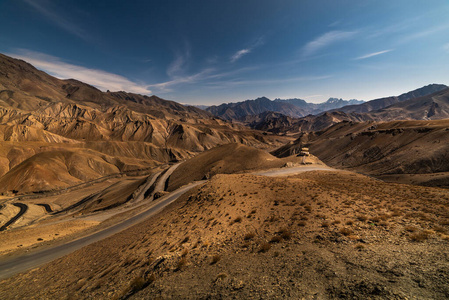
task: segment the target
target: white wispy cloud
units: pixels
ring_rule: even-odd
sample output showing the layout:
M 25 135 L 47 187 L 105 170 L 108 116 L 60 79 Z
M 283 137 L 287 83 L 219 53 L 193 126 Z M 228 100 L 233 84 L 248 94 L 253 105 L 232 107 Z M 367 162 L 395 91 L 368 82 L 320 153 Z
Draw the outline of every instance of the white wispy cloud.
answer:
M 441 34 L 442 31 L 446 31 L 446 33 L 449 29 L 449 23 L 441 25 L 430 28 L 429 28 L 425 30 L 415 32 L 409 35 L 404 36 L 397 41 L 400 43 L 405 43 L 413 41 L 413 40 L 425 38 L 429 36 L 437 34 Z
M 214 69 L 205 69 L 195 74 L 184 76 L 179 76 L 172 80 L 155 84 L 148 85 L 149 88 L 155 88 L 159 90 L 161 92 L 168 92 L 172 91 L 171 88 L 173 86 L 185 83 L 192 83 L 200 81 L 206 79 L 208 74 L 209 74 L 214 71 L 212 70 Z
M 247 48 L 249 49 L 243 49 L 238 51 L 233 55 L 232 55 L 230 60 L 232 61 L 230 62 L 234 62 L 238 60 L 245 55 L 251 52 L 251 49 Z
M 33 7 L 38 12 L 45 17 L 45 19 L 50 21 L 55 24 L 59 27 L 76 36 L 84 40 L 91 40 L 90 35 L 84 30 L 76 23 L 69 20 L 69 16 L 65 15 L 62 15 L 54 9 L 51 8 L 51 3 L 45 0 L 41 1 L 33 0 L 24 0 L 24 2 Z
M 394 50 L 395 49 L 388 49 L 390 50 L 385 50 L 377 52 L 371 53 L 355 58 L 355 60 L 361 60 L 376 56 L 390 52 Z
M 320 76 L 307 76 L 295 77 L 275 79 L 267 79 L 245 80 L 234 80 L 215 82 L 211 83 L 212 86 L 220 87 L 231 86 L 254 85 L 264 85 L 277 84 L 289 82 L 301 82 L 310 81 L 323 80 L 334 77 L 331 75 L 322 75 Z
M 188 62 L 188 60 L 190 56 L 190 52 L 188 50 L 182 53 L 179 52 L 175 54 L 175 58 L 174 59 L 170 64 L 167 69 L 167 75 L 171 78 L 175 78 L 181 76 L 185 71 L 186 66 Z
M 191 75 L 179 76 L 171 80 L 164 82 L 149 85 L 148 87 L 155 90 L 159 93 L 163 93 L 172 92 L 174 87 L 181 84 L 192 84 L 201 82 L 209 84 L 212 82 L 216 82 L 223 78 L 229 78 L 238 74 L 244 73 L 258 69 L 257 67 L 247 67 L 229 71 L 219 72 L 214 68 L 207 68 L 200 71 Z
M 302 56 L 309 56 L 314 54 L 320 50 L 327 47 L 332 44 L 345 40 L 349 39 L 355 36 L 358 33 L 355 31 L 330 31 L 320 36 L 306 44 L 302 49 Z
M 262 37 L 258 39 L 257 39 L 250 47 L 242 49 L 233 54 L 230 58 L 230 60 L 233 64 L 235 62 L 244 56 L 250 53 L 256 48 L 264 44 L 265 43 L 265 39 L 266 38 Z
M 144 85 L 133 82 L 122 76 L 101 70 L 88 68 L 64 62 L 60 58 L 45 54 L 23 49 L 18 49 L 17 53 L 9 53 L 8 55 L 18 59 L 21 59 L 54 76 L 61 79 L 67 79 L 72 78 L 92 85 L 104 91 L 106 90 L 117 91 L 124 91 L 142 94 L 150 94 L 151 90 L 148 89 L 148 85 Z

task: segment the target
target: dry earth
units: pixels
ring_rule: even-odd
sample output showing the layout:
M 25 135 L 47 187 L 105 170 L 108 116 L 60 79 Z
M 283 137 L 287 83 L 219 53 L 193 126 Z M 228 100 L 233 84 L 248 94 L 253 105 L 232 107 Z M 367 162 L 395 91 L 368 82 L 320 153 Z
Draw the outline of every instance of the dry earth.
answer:
M 106 299 L 134 298 L 138 299 L 173 298 L 206 299 L 241 298 L 271 299 L 275 298 L 312 299 L 352 298 L 359 299 L 448 299 L 449 293 L 449 191 L 443 189 L 386 183 L 350 172 L 332 172 L 314 171 L 290 177 L 272 178 L 245 174 L 235 175 L 216 175 L 207 183 L 190 191 L 155 217 L 109 238 L 86 247 L 42 267 L 0 282 L 0 299 L 42 298 L 59 299 L 97 298 Z
M 300 148 L 306 145 L 310 147 L 310 151 L 328 165 L 332 167 L 347 169 L 375 176 L 381 179 L 394 182 L 418 184 L 428 186 L 449 187 L 449 145 L 449 120 L 442 120 L 375 122 L 356 123 L 350 122 L 342 122 L 320 132 L 304 134 L 293 143 L 287 144 L 272 153 L 280 158 L 298 152 Z

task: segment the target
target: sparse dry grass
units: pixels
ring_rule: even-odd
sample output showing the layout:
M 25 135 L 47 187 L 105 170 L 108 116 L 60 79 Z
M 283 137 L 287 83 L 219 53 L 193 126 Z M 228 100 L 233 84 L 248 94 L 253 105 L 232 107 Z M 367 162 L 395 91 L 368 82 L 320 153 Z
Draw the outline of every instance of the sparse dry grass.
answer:
M 421 231 L 410 234 L 410 236 L 409 237 L 411 241 L 416 242 L 422 242 L 428 239 L 430 235 L 430 232 L 427 230 L 423 230 Z
M 345 227 L 343 227 L 338 231 L 345 236 L 348 236 L 353 233 L 353 230 L 349 228 Z
M 266 258 L 280 260 L 306 245 L 318 243 L 319 247 L 326 248 L 338 244 L 338 249 L 361 250 L 354 252 L 362 255 L 369 251 L 378 251 L 379 242 L 386 243 L 395 242 L 394 247 L 406 246 L 412 242 L 431 242 L 446 245 L 449 240 L 445 223 L 449 211 L 439 194 L 449 192 L 431 190 L 427 196 L 415 196 L 422 188 L 396 186 L 392 188 L 381 182 L 375 182 L 356 175 L 351 184 L 336 180 L 337 176 L 310 173 L 283 179 L 257 177 L 249 175 L 215 176 L 210 183 L 191 192 L 165 212 L 142 227 L 132 229 L 137 234 L 120 235 L 123 240 L 116 240 L 121 250 L 119 259 L 120 265 L 111 265 L 100 269 L 97 276 L 91 277 L 87 283 L 79 281 L 82 291 L 79 295 L 88 295 L 84 291 L 96 284 L 98 294 L 107 288 L 97 284 L 99 275 L 104 282 L 110 281 L 119 285 L 121 290 L 126 287 L 115 282 L 131 282 L 138 270 L 158 270 L 158 276 L 171 280 L 173 272 L 178 271 L 177 276 L 191 272 L 196 268 L 212 268 L 216 271 L 215 263 L 226 275 L 229 261 L 237 253 L 248 255 L 270 253 Z M 151 257 L 165 256 L 165 260 L 155 267 L 158 261 L 152 258 L 148 263 L 150 250 L 154 251 Z M 214 272 L 209 279 L 209 283 L 219 276 Z M 301 260 L 303 253 L 295 253 L 295 259 Z M 100 261 L 109 261 L 109 257 L 95 257 Z M 399 217 L 392 216 L 395 211 L 403 212 Z M 213 258 L 213 253 L 219 253 L 218 261 Z M 436 234 L 421 229 L 433 229 Z M 420 207 L 428 206 L 425 212 Z M 227 283 L 233 276 L 225 278 Z M 257 197 L 250 198 L 257 191 Z M 279 205 L 273 206 L 275 199 Z M 314 242 L 318 234 L 319 240 Z

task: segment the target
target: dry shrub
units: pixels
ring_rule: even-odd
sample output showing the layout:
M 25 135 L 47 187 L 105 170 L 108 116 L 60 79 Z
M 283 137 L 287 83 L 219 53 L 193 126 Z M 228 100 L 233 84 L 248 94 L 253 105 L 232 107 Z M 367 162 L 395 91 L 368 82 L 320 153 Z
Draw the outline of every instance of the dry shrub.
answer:
M 130 297 L 132 295 L 141 290 L 156 280 L 155 275 L 153 274 L 147 278 L 144 277 L 142 273 L 134 278 L 124 290 L 117 295 L 117 299 L 126 299 Z
M 353 225 L 353 221 L 349 220 L 344 224 L 349 225 Z
M 189 236 L 187 236 L 179 243 L 182 244 L 183 244 L 189 241 Z
M 298 226 L 304 227 L 306 224 L 306 222 L 304 221 L 299 221 L 298 224 Z
M 377 216 L 370 218 L 370 221 L 374 223 L 376 223 L 380 221 L 382 219 L 378 216 Z
M 409 232 L 415 232 L 419 229 L 415 227 L 410 225 L 408 225 L 404 227 L 405 230 Z
M 284 239 L 284 240 L 288 240 L 291 239 L 292 235 L 292 233 L 288 228 L 284 227 L 279 230 L 280 237 Z
M 276 235 L 277 236 L 273 236 L 270 241 L 270 243 L 279 243 L 282 239 L 280 236 Z
M 186 257 L 189 251 L 187 250 L 189 249 L 184 249 L 181 254 L 181 257 Z
M 346 235 L 344 236 L 348 236 L 353 233 L 353 230 L 350 229 L 346 227 L 344 227 L 339 230 L 341 234 Z
M 396 217 L 397 216 L 401 216 L 402 213 L 398 210 L 394 210 L 392 214 L 391 215 L 391 216 Z
M 225 280 L 223 279 L 227 278 L 228 275 L 225 273 L 219 273 L 221 274 L 217 275 L 217 277 L 215 281 L 221 280 Z
M 364 222 L 368 219 L 367 218 L 365 215 L 358 215 L 357 218 L 359 221 Z
M 182 257 L 178 262 L 176 266 L 176 271 L 181 270 L 187 265 L 187 261 L 186 257 Z
M 430 232 L 426 230 L 425 230 L 418 232 L 414 233 L 409 236 L 411 240 L 412 241 L 417 242 L 421 242 L 428 239 L 429 238 Z
M 274 222 L 278 220 L 278 218 L 274 215 L 270 216 L 267 220 L 269 222 Z
M 250 232 L 246 234 L 245 233 L 244 240 L 250 240 L 254 238 L 255 237 L 255 233 L 254 232 Z
M 217 254 L 215 255 L 213 255 L 212 258 L 210 265 L 211 263 L 211 265 L 216 264 L 219 260 L 220 262 L 221 256 Z
M 449 226 L 449 219 L 445 219 L 447 220 L 442 220 L 440 223 L 440 225 L 445 226 Z
M 446 229 L 442 226 L 437 226 L 439 225 L 435 226 L 434 227 L 433 229 L 437 232 L 444 233 L 446 233 Z
M 321 227 L 326 228 L 328 228 L 330 225 L 330 223 L 326 221 L 324 221 L 323 223 L 322 221 Z
M 260 245 L 259 250 L 258 252 L 260 253 L 264 253 L 269 251 L 271 247 L 271 244 L 267 242 L 264 242 Z
M 362 243 L 358 243 L 353 247 L 356 249 L 361 250 L 365 248 L 365 245 Z

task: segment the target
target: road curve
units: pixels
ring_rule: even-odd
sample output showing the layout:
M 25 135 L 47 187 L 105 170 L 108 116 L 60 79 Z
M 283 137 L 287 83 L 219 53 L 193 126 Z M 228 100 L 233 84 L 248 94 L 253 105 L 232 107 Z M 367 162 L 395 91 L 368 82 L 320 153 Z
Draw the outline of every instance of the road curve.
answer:
M 6 230 L 8 226 L 9 226 L 15 222 L 28 210 L 28 206 L 26 204 L 20 203 L 14 203 L 11 205 L 13 205 L 20 208 L 20 210 L 18 214 L 10 219 L 9 221 L 2 226 L 0 227 L 0 231 L 2 231 Z
M 171 193 L 161 198 L 159 202 L 145 211 L 125 221 L 88 236 L 57 246 L 26 254 L 18 257 L 8 258 L 0 258 L 0 279 L 8 278 L 13 275 L 39 266 L 54 260 L 68 254 L 92 243 L 99 241 L 145 220 L 159 212 L 165 207 L 176 200 L 183 194 L 189 190 L 207 181 L 198 181 L 182 187 Z M 302 166 L 300 167 L 294 167 L 255 172 L 251 173 L 255 175 L 272 176 L 286 176 L 296 174 L 303 172 L 319 170 L 336 171 L 336 169 L 326 167 Z M 157 188 L 162 188 L 162 185 Z
M 183 187 L 164 197 L 156 204 L 147 210 L 127 220 L 106 229 L 93 234 L 65 244 L 53 247 L 21 256 L 6 260 L 2 259 L 0 261 L 0 279 L 8 278 L 13 275 L 44 264 L 68 254 L 85 246 L 108 237 L 145 220 L 159 212 L 165 207 L 176 200 L 180 196 L 192 188 L 206 182 L 204 181 L 199 181 Z

